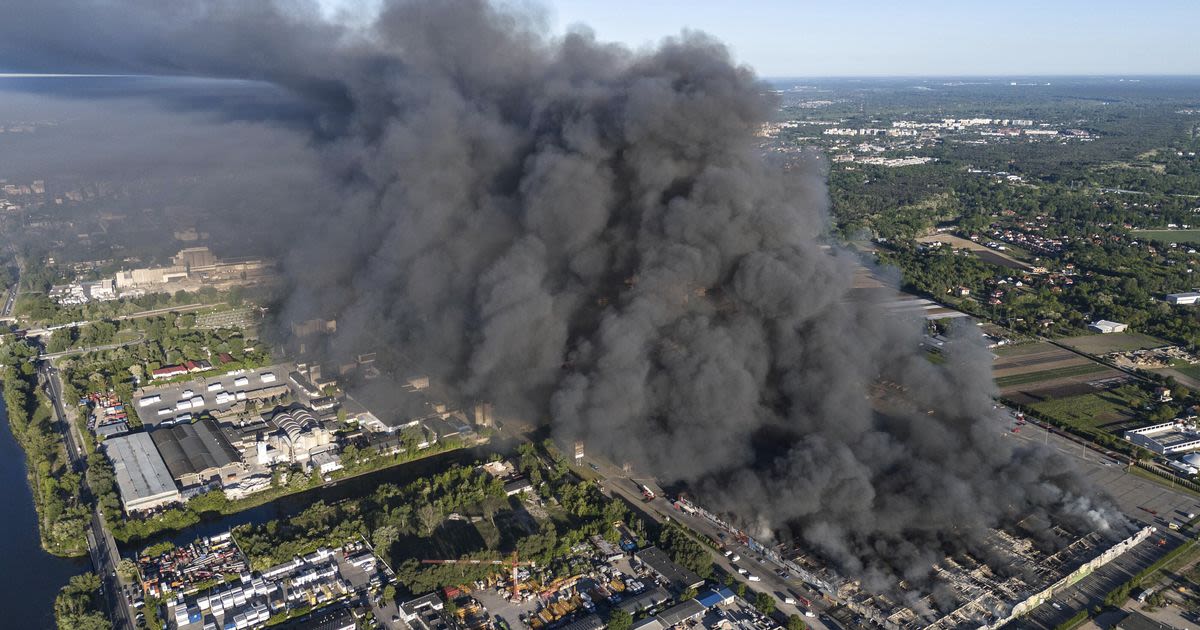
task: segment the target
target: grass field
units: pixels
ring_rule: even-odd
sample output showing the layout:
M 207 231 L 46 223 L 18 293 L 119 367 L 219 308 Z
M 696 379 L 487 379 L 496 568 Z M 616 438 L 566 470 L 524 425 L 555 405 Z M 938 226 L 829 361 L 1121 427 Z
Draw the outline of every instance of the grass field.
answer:
M 1171 344 L 1167 342 L 1148 335 L 1127 332 L 1126 333 L 1094 334 L 1062 339 L 1058 342 L 1077 350 L 1095 355 L 1101 355 L 1114 352 L 1162 347 Z
M 1107 370 L 1107 366 L 1090 362 L 1082 365 L 1076 365 L 1047 370 L 1010 375 L 995 379 L 997 387 L 1003 388 L 1039 382 L 1103 372 Z
M 980 243 L 949 234 L 940 233 L 919 238 L 918 242 L 932 242 L 937 241 L 947 243 L 957 249 L 967 249 L 971 251 L 977 256 L 990 263 L 1005 267 L 1027 271 L 1032 268 L 1021 259 L 1030 257 L 1027 253 L 1010 245 L 1006 245 L 1007 250 L 1003 251 L 991 249 Z
M 1143 238 L 1162 242 L 1191 243 L 1200 243 L 1200 229 L 1190 229 L 1188 230 L 1136 230 L 1131 232 L 1132 235 Z
M 1187 365 L 1175 367 L 1173 369 L 1193 379 L 1200 380 L 1200 365 Z
M 1043 343 L 1022 343 L 1002 346 L 993 350 L 996 355 L 1000 357 L 1016 357 L 1039 352 L 1043 352 L 1045 347 Z
M 1148 400 L 1143 392 L 1134 387 L 1121 387 L 1114 389 L 1036 403 L 1031 407 L 1040 414 L 1057 419 L 1082 429 L 1099 430 L 1105 425 L 1126 420 L 1132 421 L 1138 411 Z

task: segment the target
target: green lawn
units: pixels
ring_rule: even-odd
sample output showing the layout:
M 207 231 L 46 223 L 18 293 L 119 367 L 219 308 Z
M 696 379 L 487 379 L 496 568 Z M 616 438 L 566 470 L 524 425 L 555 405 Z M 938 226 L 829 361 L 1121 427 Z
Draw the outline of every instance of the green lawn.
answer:
M 1145 394 L 1134 387 L 1119 387 L 1111 390 L 1091 393 L 1059 399 L 1053 399 L 1033 404 L 1032 409 L 1042 415 L 1059 420 L 1082 429 L 1099 430 L 1100 426 L 1127 418 L 1131 420 L 1136 413 L 1148 400 Z
M 1002 388 L 1058 379 L 1102 372 L 1109 369 L 1105 366 L 1097 363 L 1089 362 L 1081 365 L 1069 366 L 1055 369 L 1017 374 L 1010 375 L 996 379 L 996 385 Z
M 1187 230 L 1135 230 L 1130 233 L 1137 237 L 1164 242 L 1189 243 L 1200 243 L 1200 229 L 1191 229 Z

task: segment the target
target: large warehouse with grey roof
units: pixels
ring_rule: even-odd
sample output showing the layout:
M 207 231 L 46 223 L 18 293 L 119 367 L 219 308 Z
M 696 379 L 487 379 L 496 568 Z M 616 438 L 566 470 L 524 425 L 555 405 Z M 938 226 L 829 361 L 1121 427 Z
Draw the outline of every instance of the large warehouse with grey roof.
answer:
M 213 419 L 205 417 L 197 422 L 157 428 L 149 433 L 171 476 L 184 487 L 206 484 L 215 478 L 226 479 L 243 471 L 244 467 L 240 453 L 232 446 Z
M 127 513 L 154 509 L 181 500 L 181 496 L 165 463 L 149 434 L 140 432 L 103 440 L 103 449 L 114 465 L 115 475 L 123 506 Z

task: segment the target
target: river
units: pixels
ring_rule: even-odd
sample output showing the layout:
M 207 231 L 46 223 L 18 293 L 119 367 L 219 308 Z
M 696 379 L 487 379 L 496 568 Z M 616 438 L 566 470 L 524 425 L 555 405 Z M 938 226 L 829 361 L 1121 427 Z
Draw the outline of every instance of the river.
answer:
M 53 603 L 58 590 L 74 575 L 92 569 L 87 558 L 67 559 L 51 556 L 41 548 L 37 517 L 26 475 L 27 471 L 24 453 L 12 435 L 4 405 L 0 402 L 0 417 L 3 428 L 0 432 L 0 502 L 7 506 L 0 521 L 0 608 L 4 614 L 3 628 L 54 628 Z
M 0 494 L 0 499 L 8 507 L 0 524 L 0 609 L 4 611 L 4 620 L 0 627 L 37 629 L 54 628 L 53 603 L 58 591 L 73 575 L 92 570 L 88 558 L 66 559 L 53 556 L 42 550 L 31 492 L 27 482 L 24 452 L 16 442 L 7 421 L 7 414 L 0 403 Z M 207 519 L 181 532 L 167 533 L 148 540 L 121 546 L 122 555 L 130 557 L 154 542 L 168 540 L 178 545 L 189 543 L 197 538 L 227 531 L 235 526 L 248 523 L 261 524 L 273 519 L 291 517 L 318 500 L 336 502 L 346 498 L 368 494 L 379 485 L 385 483 L 405 484 L 423 476 L 434 474 L 454 464 L 465 464 L 485 457 L 491 449 L 484 447 L 453 451 L 389 468 L 281 498 L 270 503 L 233 514 Z

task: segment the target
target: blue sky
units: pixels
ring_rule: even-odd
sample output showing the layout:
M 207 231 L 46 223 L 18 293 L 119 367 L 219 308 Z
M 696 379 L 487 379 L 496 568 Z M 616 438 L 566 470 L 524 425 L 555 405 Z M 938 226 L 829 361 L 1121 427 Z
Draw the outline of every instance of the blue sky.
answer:
M 762 76 L 1096 74 L 1200 74 L 1200 0 L 1003 0 L 992 2 L 973 0 L 825 0 L 525 0 L 505 0 L 508 4 L 544 6 L 548 23 L 556 33 L 578 23 L 589 25 L 600 38 L 642 47 L 687 28 L 705 31 L 727 42 L 739 61 L 753 66 Z M 363 0 L 319 0 L 328 4 L 356 3 Z

